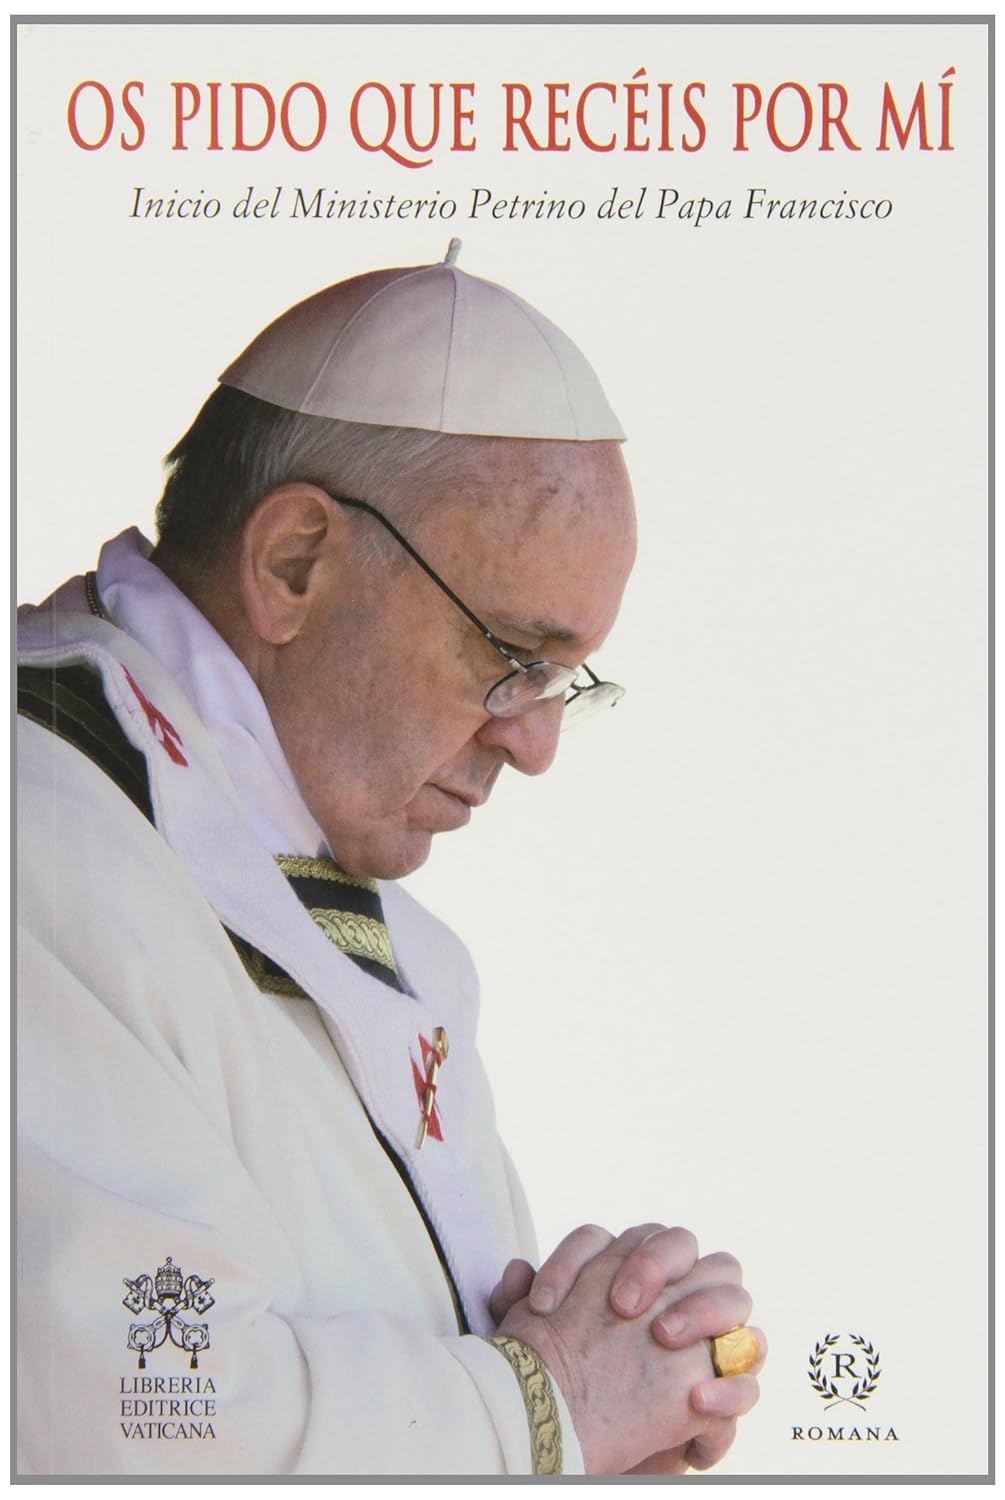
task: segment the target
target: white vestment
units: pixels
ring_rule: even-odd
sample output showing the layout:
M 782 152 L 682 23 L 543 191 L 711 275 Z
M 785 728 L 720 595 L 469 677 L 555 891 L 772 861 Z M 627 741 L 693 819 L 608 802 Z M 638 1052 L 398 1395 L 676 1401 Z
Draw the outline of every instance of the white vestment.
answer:
M 20 1473 L 73 1475 L 159 1474 L 530 1474 L 532 1444 L 523 1391 L 507 1359 L 481 1336 L 492 1332 L 486 1297 L 511 1255 L 536 1255 L 524 1201 L 496 1132 L 490 1094 L 474 1045 L 478 985 L 469 956 L 454 935 L 393 883 L 380 888 L 404 994 L 364 974 L 311 920 L 246 816 L 211 737 L 170 674 L 129 634 L 88 614 L 80 581 L 61 590 L 59 608 L 28 611 L 20 656 L 34 666 L 85 661 L 102 675 L 105 696 L 130 743 L 145 756 L 154 825 L 85 754 L 40 724 L 19 719 L 20 976 L 18 1070 L 20 1134 L 18 1314 Z M 437 1105 L 443 1139 L 416 1145 L 423 1049 L 438 1025 L 447 1028 L 450 1054 L 438 1077 Z M 311 998 L 264 993 L 252 980 L 225 928 L 270 958 Z M 163 1300 L 136 1313 L 122 1299 L 150 1287 L 169 1260 L 189 1288 L 204 1282 L 202 1307 Z M 558 1387 L 553 1388 L 566 1473 L 582 1473 L 581 1451 Z M 464 1335 L 431 1231 L 437 1237 L 473 1332 Z M 144 1363 L 127 1343 L 133 1324 L 152 1329 Z M 186 1325 L 203 1325 L 207 1340 L 183 1347 Z M 380 1137 L 411 1177 L 414 1200 Z

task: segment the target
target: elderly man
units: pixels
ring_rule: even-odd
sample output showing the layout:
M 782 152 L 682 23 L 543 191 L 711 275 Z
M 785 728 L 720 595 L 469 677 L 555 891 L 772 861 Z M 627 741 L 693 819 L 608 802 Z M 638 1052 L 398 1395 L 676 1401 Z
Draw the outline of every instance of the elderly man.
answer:
M 464 825 L 505 766 L 536 775 L 551 765 L 563 715 L 605 706 L 620 694 L 584 665 L 612 627 L 636 546 L 620 429 L 588 364 L 561 332 L 512 294 L 459 271 L 451 253 L 442 265 L 370 273 L 332 287 L 281 316 L 234 363 L 170 458 L 155 550 L 131 531 L 103 548 L 97 569 L 22 615 L 19 678 L 22 777 L 20 1438 L 23 1472 L 92 1474 L 434 1474 L 671 1472 L 716 1461 L 754 1399 L 761 1346 L 735 1260 L 699 1254 L 688 1231 L 643 1224 L 615 1238 L 591 1226 L 573 1232 L 538 1270 L 525 1204 L 500 1142 L 474 1044 L 477 981 L 459 942 L 392 882 L 426 860 L 434 834 Z

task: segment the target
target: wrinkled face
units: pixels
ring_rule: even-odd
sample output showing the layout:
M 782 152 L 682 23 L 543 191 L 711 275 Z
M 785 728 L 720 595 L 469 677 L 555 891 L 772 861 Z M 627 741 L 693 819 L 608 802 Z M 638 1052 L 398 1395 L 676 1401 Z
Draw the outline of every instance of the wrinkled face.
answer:
M 465 825 L 506 765 L 526 774 L 540 774 L 552 763 L 561 718 L 562 698 L 540 704 L 515 719 L 496 719 L 484 709 L 485 694 L 509 669 L 504 659 L 431 579 L 387 537 L 388 554 L 359 561 L 363 545 L 350 547 L 308 624 L 283 651 L 268 681 L 260 684 L 293 775 L 340 865 L 353 874 L 393 878 L 416 869 L 428 856 L 433 835 Z M 611 630 L 634 556 L 635 534 L 631 493 L 618 445 L 501 441 L 488 445 L 478 474 L 455 501 L 437 503 L 404 532 L 420 553 L 494 633 L 526 661 L 545 658 L 576 667 L 590 656 Z M 372 516 L 349 511 L 357 541 L 364 545 L 386 535 Z M 381 510 L 380 495 L 359 495 Z

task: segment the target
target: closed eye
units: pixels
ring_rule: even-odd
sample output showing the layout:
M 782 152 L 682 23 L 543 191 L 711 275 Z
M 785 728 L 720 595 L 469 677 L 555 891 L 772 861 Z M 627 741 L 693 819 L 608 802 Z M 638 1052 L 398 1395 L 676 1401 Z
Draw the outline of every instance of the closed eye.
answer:
M 538 654 L 534 649 L 518 645 L 501 639 L 498 643 L 510 654 L 524 664 L 528 664 L 538 658 Z

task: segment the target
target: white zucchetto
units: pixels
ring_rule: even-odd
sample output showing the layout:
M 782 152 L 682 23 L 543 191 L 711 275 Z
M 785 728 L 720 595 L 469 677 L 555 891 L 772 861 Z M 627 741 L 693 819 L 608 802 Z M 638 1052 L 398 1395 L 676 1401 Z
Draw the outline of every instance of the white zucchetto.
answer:
M 220 376 L 221 383 L 290 411 L 353 422 L 462 434 L 571 441 L 624 440 L 624 434 L 590 365 L 568 337 L 534 308 L 503 287 L 463 272 L 454 263 L 460 242 L 453 240 L 443 263 L 372 271 L 330 286 L 294 306 L 270 324 Z

